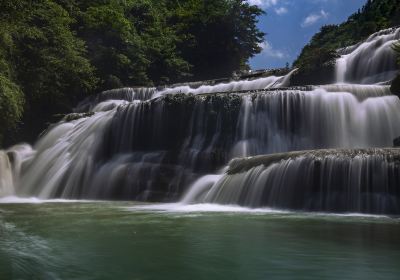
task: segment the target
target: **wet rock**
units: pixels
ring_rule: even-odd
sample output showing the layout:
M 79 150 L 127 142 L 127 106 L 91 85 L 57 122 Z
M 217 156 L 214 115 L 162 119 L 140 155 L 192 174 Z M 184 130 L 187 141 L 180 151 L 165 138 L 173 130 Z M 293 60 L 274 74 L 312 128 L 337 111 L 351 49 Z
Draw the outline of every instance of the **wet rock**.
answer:
M 85 113 L 73 113 L 66 115 L 63 119 L 64 121 L 69 122 L 83 118 L 90 117 L 94 115 L 96 113 L 92 112 L 87 112 Z

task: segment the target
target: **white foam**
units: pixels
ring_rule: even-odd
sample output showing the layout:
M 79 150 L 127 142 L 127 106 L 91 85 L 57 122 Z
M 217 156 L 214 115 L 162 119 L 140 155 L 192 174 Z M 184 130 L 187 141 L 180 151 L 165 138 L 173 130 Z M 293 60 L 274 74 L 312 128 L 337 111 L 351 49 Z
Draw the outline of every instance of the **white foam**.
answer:
M 8 197 L 4 197 L 0 198 L 0 204 L 33 204 L 54 203 L 75 203 L 79 202 L 82 203 L 93 202 L 95 201 L 85 200 L 78 200 L 58 199 L 42 199 L 35 197 L 31 197 L 27 198 L 14 196 L 6 196 Z
M 371 214 L 359 213 L 353 212 L 355 213 L 332 213 L 314 212 L 316 213 L 310 212 L 308 212 L 306 213 L 311 215 L 318 216 L 328 216 L 345 217 L 364 218 L 382 218 L 393 219 L 393 218 L 386 215 Z
M 190 213 L 197 212 L 226 212 L 249 213 L 290 213 L 287 211 L 268 208 L 251 208 L 243 207 L 236 205 L 226 205 L 205 203 L 197 204 L 170 203 L 164 204 L 150 204 L 134 206 L 124 208 L 133 211 L 149 211 L 172 212 L 186 212 Z
M 193 215 L 193 213 L 225 213 L 248 214 L 264 215 L 273 214 L 271 215 L 280 214 L 292 218 L 299 218 L 304 219 L 315 218 L 319 219 L 330 218 L 337 218 L 342 219 L 350 218 L 369 219 L 389 220 L 392 222 L 400 219 L 384 215 L 357 213 L 339 213 L 317 212 L 296 211 L 290 210 L 275 209 L 266 207 L 264 208 L 253 208 L 243 207 L 236 205 L 226 205 L 206 203 L 196 204 L 170 203 L 166 203 L 162 204 L 149 204 L 127 207 L 123 207 L 123 209 L 134 212 L 158 212 L 174 214 L 179 213 L 185 213 L 185 217 L 197 217 L 200 215 Z

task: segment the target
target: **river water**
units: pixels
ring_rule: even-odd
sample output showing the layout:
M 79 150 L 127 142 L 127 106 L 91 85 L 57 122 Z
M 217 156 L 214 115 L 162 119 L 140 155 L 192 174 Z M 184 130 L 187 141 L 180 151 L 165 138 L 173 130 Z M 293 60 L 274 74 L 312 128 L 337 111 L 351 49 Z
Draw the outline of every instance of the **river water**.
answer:
M 43 202 L 35 199 L 3 199 L 0 208 L 0 279 L 238 279 L 398 279 L 400 272 L 400 220 L 395 217 L 350 214 L 342 215 L 290 212 L 265 209 L 251 209 L 217 205 L 137 204 L 130 202 L 77 202 L 60 200 Z

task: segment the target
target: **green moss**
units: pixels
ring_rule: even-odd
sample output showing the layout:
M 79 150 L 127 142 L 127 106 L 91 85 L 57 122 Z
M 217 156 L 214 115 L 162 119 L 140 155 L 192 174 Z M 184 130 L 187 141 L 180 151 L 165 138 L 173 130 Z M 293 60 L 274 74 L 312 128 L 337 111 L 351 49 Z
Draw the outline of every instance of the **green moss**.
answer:
M 5 136 L 9 130 L 15 128 L 18 122 L 21 118 L 23 113 L 24 96 L 20 88 L 7 78 L 1 75 L 0 76 L 0 132 L 0 145 L 3 141 Z

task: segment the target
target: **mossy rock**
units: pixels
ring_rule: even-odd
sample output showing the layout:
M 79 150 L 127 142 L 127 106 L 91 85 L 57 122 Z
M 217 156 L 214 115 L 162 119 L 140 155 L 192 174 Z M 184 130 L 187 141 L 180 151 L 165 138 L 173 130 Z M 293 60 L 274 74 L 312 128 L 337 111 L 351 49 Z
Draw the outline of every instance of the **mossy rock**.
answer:
M 86 113 L 73 113 L 66 115 L 63 119 L 64 121 L 69 122 L 83 118 L 85 118 L 93 116 L 96 113 L 92 112 L 88 112 Z

